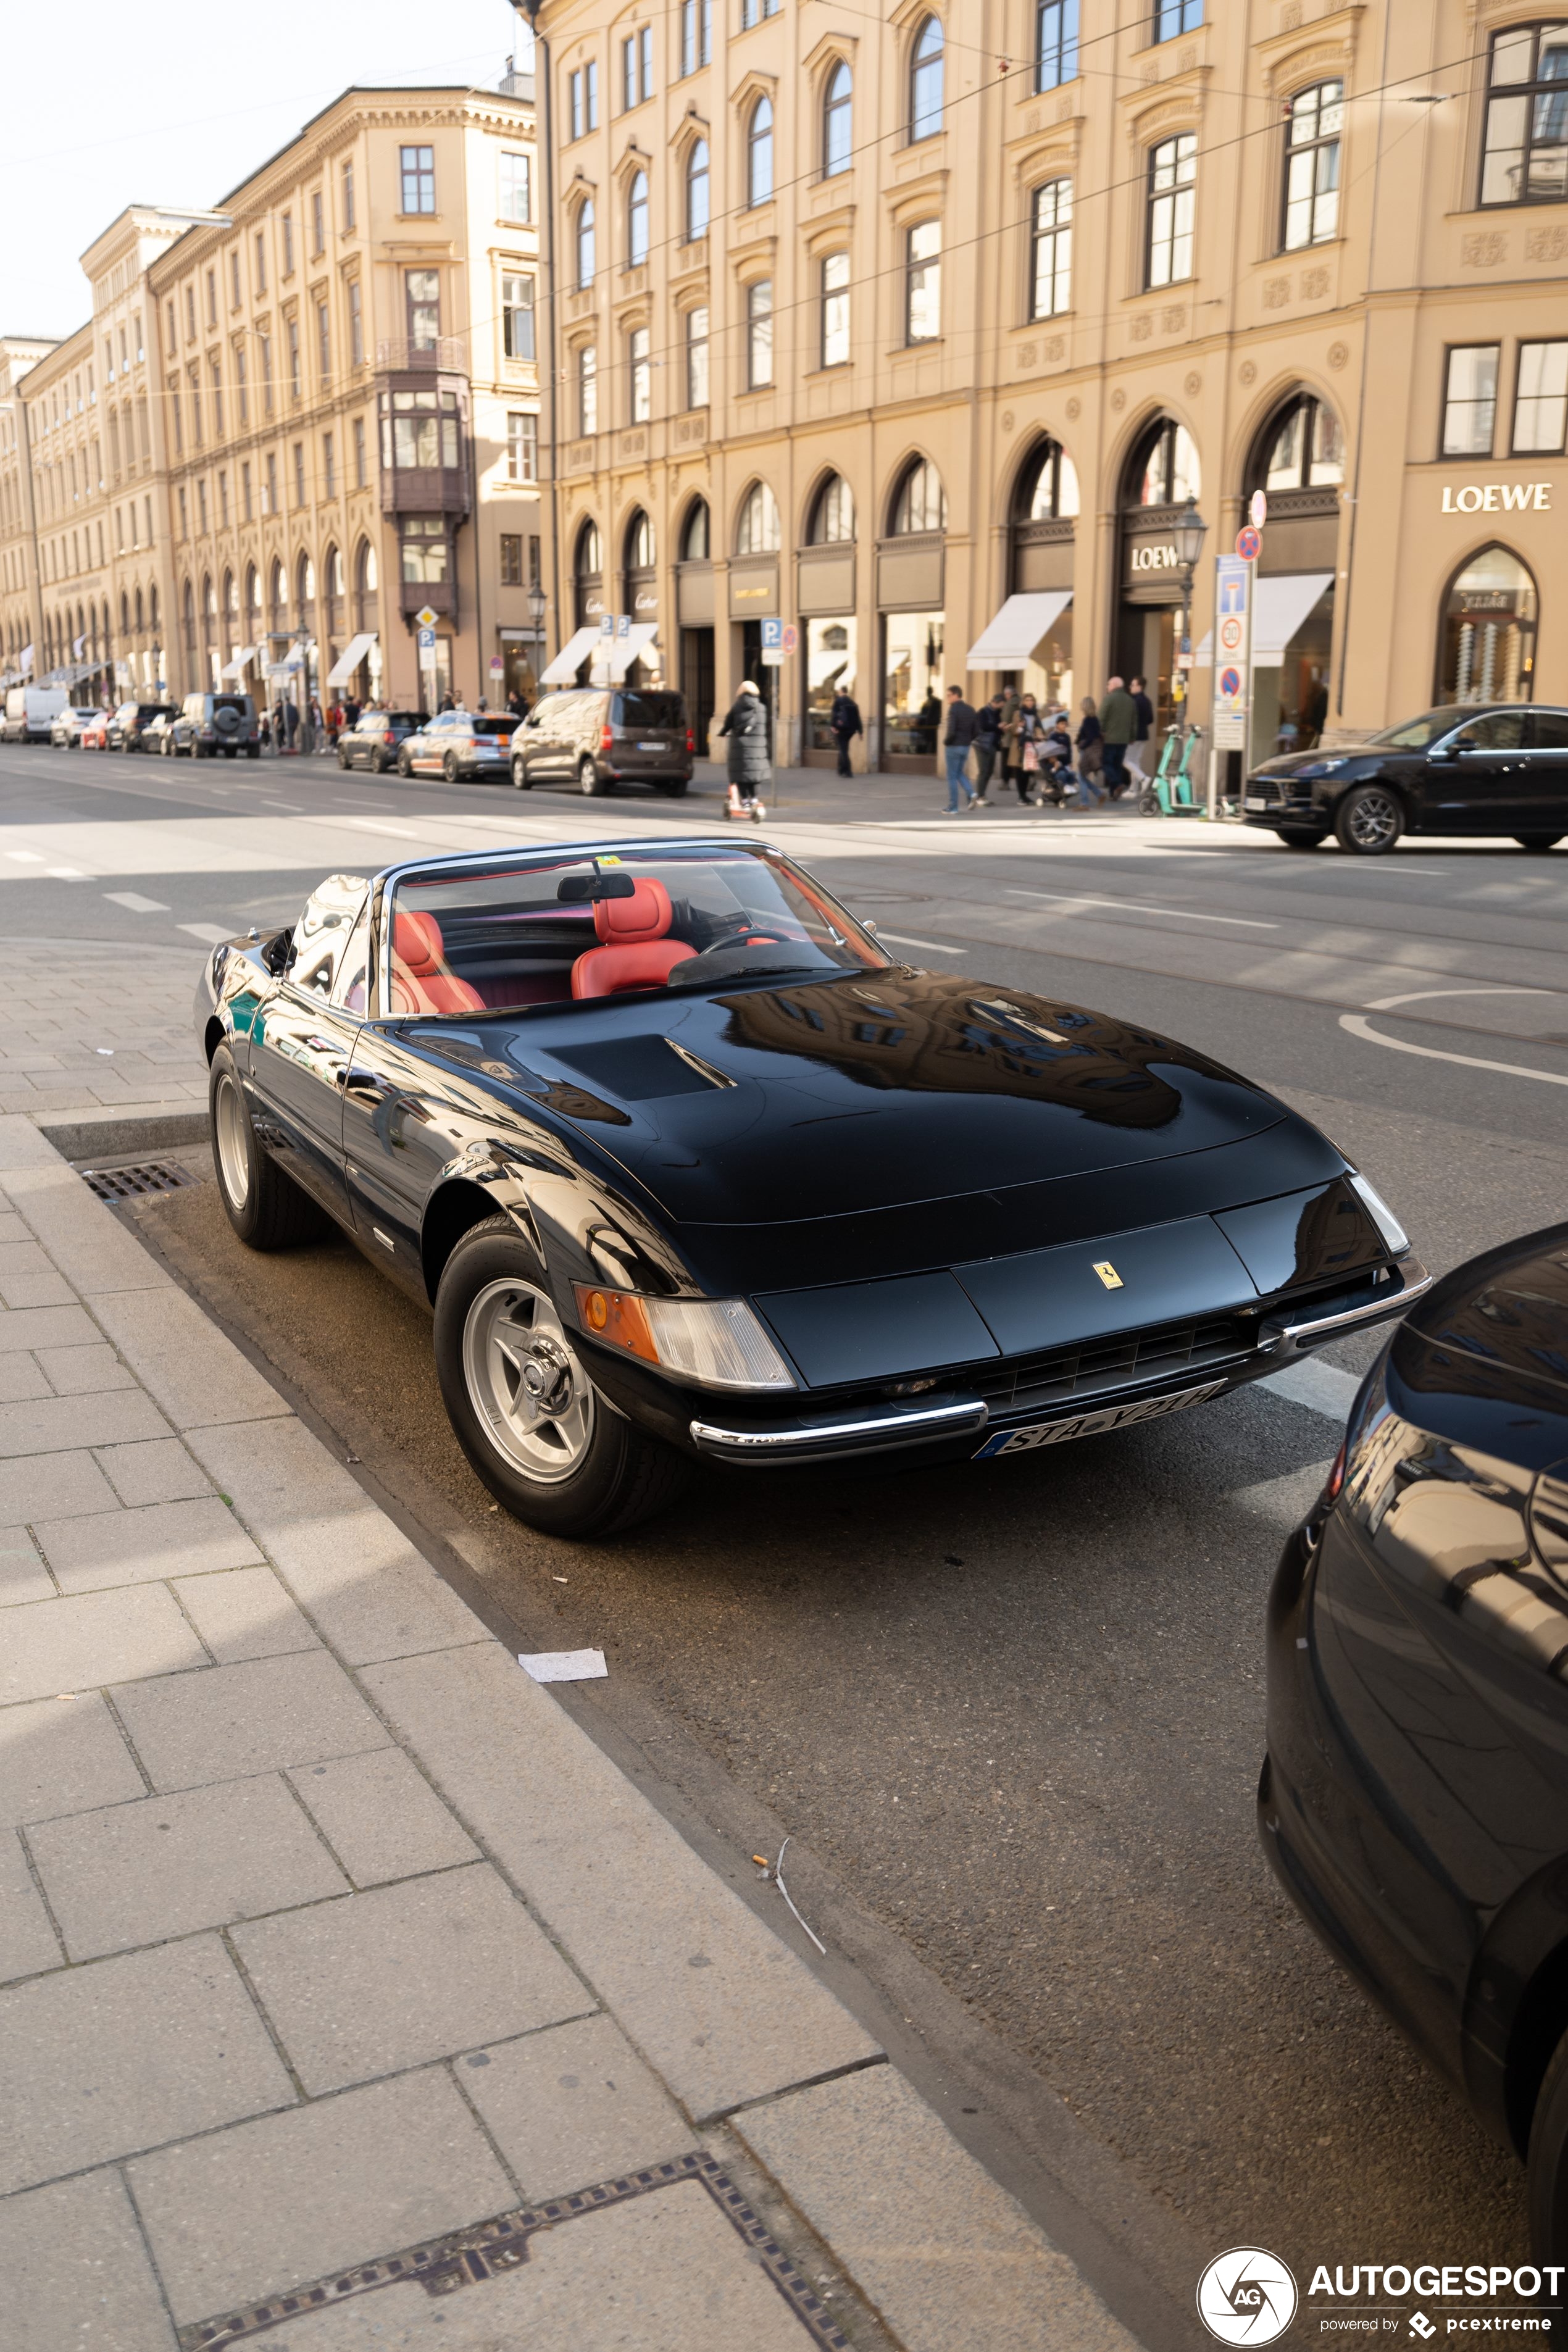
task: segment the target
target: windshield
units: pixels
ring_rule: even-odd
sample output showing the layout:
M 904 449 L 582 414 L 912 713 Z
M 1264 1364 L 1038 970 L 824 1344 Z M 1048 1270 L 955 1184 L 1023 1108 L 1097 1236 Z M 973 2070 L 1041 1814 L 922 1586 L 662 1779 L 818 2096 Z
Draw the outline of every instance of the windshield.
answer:
M 631 850 L 594 859 L 563 853 L 529 864 L 510 863 L 481 872 L 421 872 L 397 881 L 392 898 L 386 1007 L 395 1015 L 510 1011 L 627 993 L 723 987 L 741 978 L 886 969 L 891 959 L 816 882 L 776 853 L 717 845 L 686 849 Z
M 1426 750 L 1460 723 L 1462 713 L 1452 706 L 1430 711 L 1394 728 L 1371 735 L 1366 739 L 1371 744 L 1418 751 Z

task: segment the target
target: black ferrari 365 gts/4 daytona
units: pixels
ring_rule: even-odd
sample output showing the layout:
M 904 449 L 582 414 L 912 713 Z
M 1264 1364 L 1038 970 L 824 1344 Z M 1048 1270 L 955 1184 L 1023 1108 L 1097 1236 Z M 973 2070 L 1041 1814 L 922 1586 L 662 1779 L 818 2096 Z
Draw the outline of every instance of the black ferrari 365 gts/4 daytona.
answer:
M 490 1492 L 532 1525 L 579 1537 L 624 1527 L 669 1499 L 689 1460 L 766 1466 L 860 1457 L 988 1459 L 1103 1432 L 1199 1403 L 1359 1326 L 1398 1315 L 1429 1283 L 1394 1215 L 1323 1136 L 1255 1085 L 1165 1037 L 1070 1004 L 898 962 L 805 873 L 763 842 L 646 839 L 425 860 L 321 883 L 289 929 L 216 947 L 196 992 L 220 1191 L 237 1234 L 262 1250 L 303 1242 L 331 1219 L 433 1312 L 438 1377 L 458 1438 Z

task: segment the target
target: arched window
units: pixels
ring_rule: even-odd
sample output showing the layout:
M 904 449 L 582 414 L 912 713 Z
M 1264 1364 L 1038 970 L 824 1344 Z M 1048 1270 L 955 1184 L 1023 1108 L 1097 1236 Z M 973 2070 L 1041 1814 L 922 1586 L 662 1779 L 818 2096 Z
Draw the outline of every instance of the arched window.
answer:
M 187 580 L 184 585 L 182 605 L 183 640 L 185 652 L 193 656 L 196 647 L 195 592 L 192 583 Z
M 158 588 L 155 582 L 151 587 L 149 592 L 150 601 L 149 624 L 150 630 L 156 635 L 160 627 Z
M 854 501 L 849 487 L 840 474 L 833 473 L 822 484 L 814 501 L 809 519 L 806 538 L 809 545 L 834 544 L 854 541 L 856 532 Z
M 145 633 L 143 593 L 142 589 L 139 585 L 135 590 L 134 602 L 134 625 L 135 633 L 139 637 Z
M 627 526 L 625 543 L 625 564 L 627 571 L 651 570 L 655 563 L 655 542 L 652 524 L 646 511 L 640 509 L 635 511 Z
M 707 501 L 699 498 L 691 505 L 685 519 L 680 543 L 680 561 L 685 562 L 708 562 L 710 557 L 710 515 Z
M 595 219 L 594 204 L 590 198 L 584 198 L 578 206 L 575 223 L 576 286 L 581 289 L 592 287 L 595 273 Z
M 578 578 L 601 576 L 603 567 L 601 537 L 596 523 L 590 520 L 584 522 L 578 536 L 574 574 Z
M 709 144 L 704 139 L 693 142 L 687 157 L 685 174 L 685 235 L 689 241 L 700 239 L 708 234 L 710 214 L 710 174 Z
M 747 130 L 747 199 L 749 206 L 756 206 L 771 199 L 773 194 L 773 110 L 770 100 L 765 96 L 758 98 L 752 110 Z
M 296 598 L 299 626 L 308 629 L 313 627 L 316 583 L 314 562 L 308 553 L 302 551 L 297 561 L 296 580 Z
M 361 632 L 374 630 L 379 619 L 378 571 L 374 547 L 367 541 L 361 541 L 355 562 L 356 625 Z
M 1079 488 L 1074 463 L 1058 443 L 1047 437 L 1036 446 L 1020 473 L 1015 497 L 1014 520 L 1025 523 L 1076 518 L 1079 511 Z
M 245 625 L 247 636 L 254 641 L 260 634 L 261 604 L 259 574 L 254 563 L 247 567 L 245 588 Z
M 1178 505 L 1201 495 L 1201 474 L 1195 447 L 1186 429 L 1173 419 L 1162 418 L 1147 431 L 1138 446 L 1129 474 L 1129 504 L 1148 507 Z
M 628 266 L 635 268 L 647 264 L 649 249 L 649 215 L 648 185 L 646 173 L 639 170 L 632 178 L 627 197 L 626 224 L 626 247 Z
M 575 543 L 573 571 L 576 625 L 580 628 L 602 622 L 605 611 L 602 542 L 597 524 L 589 518 L 581 525 Z
M 342 556 L 338 547 L 334 545 L 328 549 L 323 566 L 325 587 L 325 625 L 328 635 L 335 637 L 341 634 L 343 614 L 344 583 Z
M 896 535 L 929 533 L 945 530 L 947 517 L 945 492 L 937 469 L 925 458 L 915 458 L 909 464 L 900 480 L 891 507 L 891 534 Z
M 778 507 L 772 492 L 765 483 L 756 482 L 751 487 L 741 507 L 736 533 L 735 552 L 742 555 L 776 551 L 782 544 L 782 533 Z
M 910 142 L 918 142 L 939 131 L 942 125 L 944 33 L 940 19 L 929 16 L 921 26 L 911 52 L 910 128 Z
M 823 103 L 822 166 L 824 177 L 833 176 L 848 169 L 852 159 L 852 79 L 848 64 L 841 59 L 833 68 L 826 86 Z
M 130 609 L 128 593 L 122 590 L 121 596 L 121 633 L 123 639 L 131 635 Z
M 280 634 L 287 626 L 287 601 L 286 574 L 281 560 L 274 558 L 270 576 L 270 597 L 269 604 L 272 633 Z
M 1344 456 L 1342 431 L 1336 413 L 1313 394 L 1298 394 L 1270 421 L 1255 447 L 1247 488 L 1271 492 L 1327 488 L 1343 483 Z
M 1462 705 L 1529 700 L 1531 697 L 1538 599 L 1534 580 L 1526 566 L 1509 549 L 1494 543 L 1471 555 L 1450 584 L 1443 608 L 1438 665 L 1437 700 Z

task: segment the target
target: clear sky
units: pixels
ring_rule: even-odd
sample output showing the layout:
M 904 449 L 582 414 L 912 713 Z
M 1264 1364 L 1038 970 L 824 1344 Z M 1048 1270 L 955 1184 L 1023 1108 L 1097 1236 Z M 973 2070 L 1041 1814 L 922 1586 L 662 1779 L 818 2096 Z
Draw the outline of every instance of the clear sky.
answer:
M 496 84 L 525 28 L 507 0 L 269 0 L 266 8 L 236 6 L 233 0 L 142 0 L 131 9 L 101 0 L 16 0 L 6 13 L 4 140 L 0 142 L 0 207 L 11 225 L 0 259 L 0 332 L 66 335 L 89 316 L 90 297 L 79 256 L 129 202 L 211 207 L 350 83 Z

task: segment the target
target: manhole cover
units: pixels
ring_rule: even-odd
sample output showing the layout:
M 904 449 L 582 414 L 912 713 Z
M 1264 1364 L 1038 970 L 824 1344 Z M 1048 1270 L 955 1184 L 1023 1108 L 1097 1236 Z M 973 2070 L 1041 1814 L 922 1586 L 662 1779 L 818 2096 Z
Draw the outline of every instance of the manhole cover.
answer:
M 160 1159 L 108 1170 L 89 1170 L 81 1171 L 85 1181 L 98 1197 L 112 1205 L 191 1185 L 195 1181 L 189 1172 L 174 1161 Z

